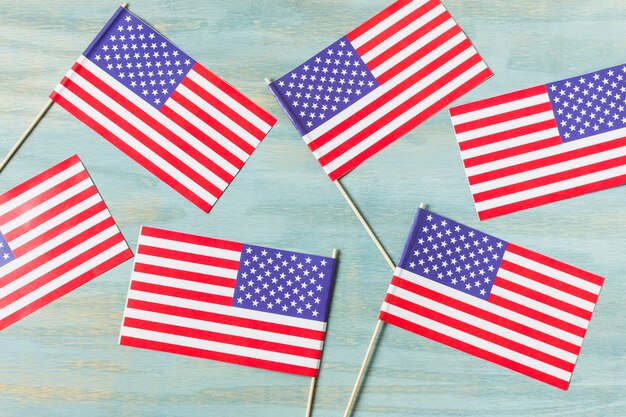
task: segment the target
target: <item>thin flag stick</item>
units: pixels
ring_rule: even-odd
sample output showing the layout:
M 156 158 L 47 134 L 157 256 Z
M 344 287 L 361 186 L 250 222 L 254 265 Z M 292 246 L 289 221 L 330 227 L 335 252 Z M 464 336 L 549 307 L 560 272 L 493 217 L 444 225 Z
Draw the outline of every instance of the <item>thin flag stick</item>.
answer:
M 5 157 L 0 164 L 0 173 L 11 159 L 16 152 L 29 136 L 38 124 L 43 118 L 54 103 L 53 99 L 48 99 L 48 100 L 43 108 L 31 123 L 26 130 L 21 136 L 8 153 Z
M 357 394 L 361 385 L 362 380 L 367 369 L 372 355 L 376 346 L 376 342 L 382 329 L 384 322 L 379 319 L 376 326 L 372 336 L 367 350 L 354 386 L 345 411 L 344 413 L 344 417 L 349 417 L 352 411 Z M 424 203 L 420 203 L 419 208 L 424 210 L 426 206 Z
M 311 417 L 315 390 L 317 378 L 312 376 L 311 381 L 310 388 L 308 397 L 307 406 L 305 417 Z M 337 253 L 338 253 L 337 249 L 333 249 L 333 251 L 331 257 L 334 259 L 338 258 L 337 257 Z M 321 362 L 321 356 L 320 358 L 320 364 Z
M 344 198 L 361 223 L 372 240 L 375 244 L 382 255 L 392 270 L 395 270 L 395 265 L 383 246 L 374 233 L 352 200 L 349 195 L 338 180 L 334 180 L 333 182 L 337 187 Z

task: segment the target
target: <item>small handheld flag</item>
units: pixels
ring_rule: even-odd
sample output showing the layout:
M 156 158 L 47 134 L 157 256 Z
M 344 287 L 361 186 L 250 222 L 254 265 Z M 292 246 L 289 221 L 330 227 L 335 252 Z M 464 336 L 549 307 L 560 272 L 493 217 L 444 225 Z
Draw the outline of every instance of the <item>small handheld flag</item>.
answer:
M 274 124 L 274 118 L 173 44 L 142 20 L 121 6 L 83 53 L 50 95 L 53 100 L 94 130 L 134 160 L 204 211 L 209 211 Z
M 478 216 L 482 220 L 549 203 L 626 183 L 626 64 L 582 75 L 451 108 L 450 113 Z
M 0 329 L 5 328 L 133 256 L 130 250 L 78 156 L 75 155 L 0 195 Z
M 316 377 L 319 369 L 335 270 L 335 259 L 158 229 L 144 226 L 141 230 L 120 336 L 120 344 L 233 363 L 312 377 Z

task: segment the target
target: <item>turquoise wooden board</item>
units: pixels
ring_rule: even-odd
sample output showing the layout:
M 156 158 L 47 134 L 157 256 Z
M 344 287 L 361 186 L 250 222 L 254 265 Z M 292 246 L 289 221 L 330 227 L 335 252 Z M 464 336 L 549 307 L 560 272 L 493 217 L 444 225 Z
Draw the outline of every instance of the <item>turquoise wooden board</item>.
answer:
M 78 152 L 133 250 L 142 224 L 330 256 L 333 246 L 342 250 L 314 416 L 342 416 L 391 274 L 388 266 L 265 87 L 263 77 L 279 77 L 390 3 L 385 0 L 303 1 L 138 0 L 129 7 L 200 62 L 224 78 L 278 118 L 278 122 L 210 214 L 203 213 L 56 105 L 0 176 L 0 192 Z M 622 308 L 626 290 L 624 186 L 478 223 L 449 120 L 445 109 L 346 176 L 343 182 L 394 259 L 398 259 L 415 210 L 422 200 L 437 212 L 474 227 L 604 276 L 606 281 L 568 392 L 562 391 L 390 326 L 385 329 L 354 416 L 623 416 L 626 405 L 626 320 Z M 132 264 L 130 260 L 0 333 L 0 416 L 304 416 L 309 379 L 210 361 L 117 346 L 117 337 Z M 496 75 L 456 102 L 461 103 L 626 62 L 626 7 L 623 1 L 447 0 L 445 4 Z M 7 151 L 44 104 L 50 91 L 117 7 L 117 2 L 68 0 L 64 2 L 25 0 L 0 4 L 0 155 Z

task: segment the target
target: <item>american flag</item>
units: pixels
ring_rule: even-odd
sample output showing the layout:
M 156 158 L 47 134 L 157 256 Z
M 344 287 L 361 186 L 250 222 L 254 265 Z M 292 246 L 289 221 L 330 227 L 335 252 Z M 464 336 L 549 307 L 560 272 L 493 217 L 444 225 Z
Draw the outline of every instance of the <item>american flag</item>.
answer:
M 313 377 L 317 375 L 320 364 L 335 266 L 334 258 L 310 255 L 164 230 L 144 226 L 141 230 L 120 337 L 120 344 L 130 346 L 186 355 Z
M 6 192 L 0 196 L 0 329 L 4 328 L 71 291 L 131 257 L 131 252 L 78 156 L 75 155 Z
M 399 265 L 396 269 L 380 313 L 381 320 L 476 356 L 562 389 L 567 389 L 593 311 L 603 282 L 603 278 L 484 233 L 428 211 L 420 209 L 417 214 Z
M 456 107 L 449 110 L 479 219 L 486 219 L 626 183 L 626 64 Z
M 490 71 L 468 39 L 439 0 L 399 0 L 290 72 L 271 83 L 269 87 L 331 180 L 339 178 L 469 90 L 491 76 Z
M 105 138 L 134 160 L 204 211 L 209 211 L 274 124 L 275 119 L 217 76 L 195 61 L 135 15 L 121 6 L 50 95 L 53 100 Z

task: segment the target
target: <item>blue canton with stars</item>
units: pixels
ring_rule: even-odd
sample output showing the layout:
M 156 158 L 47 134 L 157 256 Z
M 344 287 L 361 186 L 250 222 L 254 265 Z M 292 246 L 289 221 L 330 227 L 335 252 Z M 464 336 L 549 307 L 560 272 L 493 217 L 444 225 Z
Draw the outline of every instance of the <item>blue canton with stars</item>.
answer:
M 605 69 L 577 77 L 567 79 L 546 85 L 562 142 L 567 142 L 600 134 L 626 127 L 626 65 L 622 65 Z
M 160 109 L 196 62 L 161 35 L 150 26 L 121 6 L 120 8 L 85 51 L 83 55 L 96 65 L 155 108 Z
M 237 277 L 236 286 L 233 298 L 233 306 L 254 310 L 319 321 L 326 321 L 335 268 L 335 259 L 328 257 L 323 257 L 251 245 L 244 244 Z
M 313 130 L 375 89 L 379 84 L 349 41 L 345 36 L 334 43 L 287 74 L 273 82 L 270 86 L 279 100 L 284 109 L 291 117 L 294 124 L 302 136 Z
M 415 220 L 400 262 L 401 268 L 468 294 L 486 300 L 489 295 L 507 245 L 507 242 L 428 211 L 420 209 Z
M 4 266 L 10 262 L 15 259 L 15 257 L 10 247 L 3 234 L 0 231 L 0 267 Z

